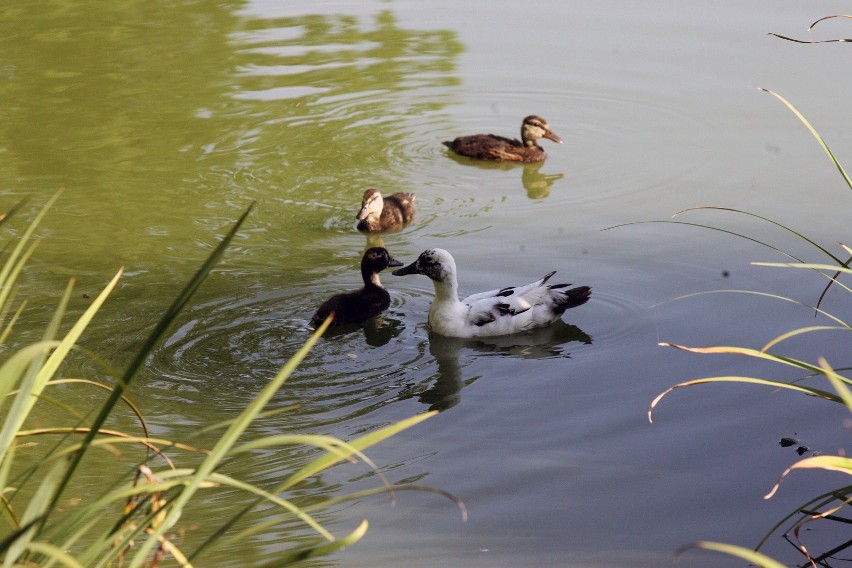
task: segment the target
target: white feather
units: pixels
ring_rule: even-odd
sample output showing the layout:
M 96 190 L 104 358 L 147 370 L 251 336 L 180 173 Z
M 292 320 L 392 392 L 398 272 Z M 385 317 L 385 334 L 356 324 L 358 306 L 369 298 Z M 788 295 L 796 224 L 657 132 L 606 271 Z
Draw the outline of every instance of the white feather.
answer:
M 589 288 L 583 287 L 568 290 L 568 294 L 576 291 L 576 298 L 567 303 L 566 291 L 555 289 L 546 284 L 553 272 L 533 283 L 520 287 L 511 287 L 474 294 L 459 301 L 456 265 L 450 253 L 442 249 L 431 249 L 422 253 L 416 262 L 393 273 L 400 275 L 415 273 L 427 274 L 433 281 L 436 295 L 429 309 L 428 323 L 432 331 L 438 334 L 455 337 L 478 337 L 504 335 L 525 331 L 550 324 L 560 318 L 565 309 L 585 302 L 589 294 Z

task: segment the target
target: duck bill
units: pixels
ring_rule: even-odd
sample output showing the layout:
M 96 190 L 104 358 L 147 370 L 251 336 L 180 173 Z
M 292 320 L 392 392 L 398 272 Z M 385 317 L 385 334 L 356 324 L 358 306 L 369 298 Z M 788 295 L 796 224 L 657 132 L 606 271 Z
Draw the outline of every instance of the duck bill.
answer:
M 543 137 L 560 144 L 564 141 L 552 131 L 548 129 L 544 134 Z
M 368 208 L 366 204 L 364 204 L 356 215 L 356 220 L 362 220 L 366 219 L 369 213 Z
M 403 266 L 402 262 L 392 257 L 389 257 L 388 264 L 389 267 L 394 267 Z
M 416 261 L 406 266 L 392 272 L 392 274 L 396 276 L 400 276 L 414 274 L 419 274 L 423 273 L 419 270 L 417 261 Z

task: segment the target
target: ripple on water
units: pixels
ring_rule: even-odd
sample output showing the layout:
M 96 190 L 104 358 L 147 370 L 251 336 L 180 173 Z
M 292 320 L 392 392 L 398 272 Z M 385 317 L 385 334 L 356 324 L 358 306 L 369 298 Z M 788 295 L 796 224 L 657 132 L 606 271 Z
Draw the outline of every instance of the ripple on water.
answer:
M 699 133 L 707 137 L 709 128 L 705 118 L 689 112 L 664 93 L 622 93 L 608 87 L 604 95 L 601 86 L 587 86 L 586 90 L 572 92 L 539 90 L 534 93 L 507 91 L 489 93 L 487 100 L 500 100 L 500 106 L 468 103 L 451 110 L 452 117 L 427 117 L 414 127 L 414 131 L 404 143 L 417 160 L 432 161 L 439 165 L 428 173 L 437 185 L 469 187 L 485 185 L 506 195 L 517 195 L 520 189 L 532 200 L 547 200 L 547 205 L 603 202 L 624 195 L 655 190 L 682 180 L 707 165 L 709 158 L 694 141 Z M 539 164 L 496 164 L 457 157 L 441 145 L 441 141 L 468 134 L 489 133 L 518 138 L 521 119 L 531 112 L 547 118 L 551 127 L 565 142 L 561 146 L 544 139 L 541 143 L 548 153 L 548 160 Z
M 169 336 L 153 358 L 147 388 L 150 394 L 182 404 L 196 405 L 209 422 L 208 410 L 230 418 L 247 406 L 265 385 L 302 346 L 314 330 L 309 325 L 310 316 L 329 292 L 291 288 L 284 292 L 259 294 L 248 298 L 226 297 L 197 306 L 188 312 L 189 319 Z M 275 408 L 297 403 L 303 405 L 297 414 L 304 417 L 315 415 L 310 424 L 330 422 L 361 413 L 394 400 L 409 381 L 407 374 L 424 365 L 425 349 L 411 348 L 414 331 L 400 311 L 401 301 L 396 301 L 381 318 L 365 326 L 330 330 L 318 343 L 275 398 Z
M 597 348 L 606 350 L 614 349 L 616 345 L 629 343 L 625 339 L 633 337 L 640 332 L 640 328 L 648 323 L 651 317 L 650 312 L 647 307 L 640 305 L 631 299 L 611 294 L 595 288 L 589 303 L 584 308 L 593 315 L 593 329 L 588 330 L 592 337 Z
M 393 292 L 391 306 L 380 318 L 360 327 L 332 328 L 317 344 L 270 404 L 270 410 L 298 403 L 300 407 L 285 418 L 288 428 L 315 428 L 359 417 L 390 403 L 412 398 L 431 408 L 448 408 L 458 402 L 462 388 L 477 379 L 467 368 L 482 357 L 507 357 L 530 360 L 569 357 L 583 345 L 591 344 L 593 338 L 582 329 L 561 321 L 535 332 L 504 337 L 459 340 L 428 333 L 424 323 L 432 294 L 411 288 Z M 181 412 L 188 422 L 208 423 L 232 418 L 245 408 L 313 332 L 308 323 L 314 309 L 329 293 L 309 287 L 291 288 L 283 292 L 261 293 L 239 299 L 231 295 L 196 306 L 187 313 L 188 319 L 168 337 L 152 359 L 146 393 L 181 406 Z M 629 333 L 595 329 L 595 334 Z M 281 428 L 281 421 L 273 421 L 274 426 L 257 426 L 261 428 Z M 620 306 L 604 299 L 603 306 Z

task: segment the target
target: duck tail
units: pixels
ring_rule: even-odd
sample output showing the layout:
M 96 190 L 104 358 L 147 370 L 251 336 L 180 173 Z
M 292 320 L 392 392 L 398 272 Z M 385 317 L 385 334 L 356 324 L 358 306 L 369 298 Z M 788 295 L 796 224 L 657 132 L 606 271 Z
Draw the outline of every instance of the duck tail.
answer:
M 556 271 L 551 271 L 551 272 L 547 274 L 540 280 L 540 284 L 543 285 L 555 274 L 556 274 Z M 548 286 L 551 288 L 565 286 L 567 285 L 557 285 L 555 286 Z
M 332 316 L 332 326 L 336 325 L 336 314 L 334 310 L 330 309 L 326 306 L 321 306 L 313 316 L 311 320 L 311 325 L 316 328 L 320 326 L 324 322 L 327 317 Z
M 565 310 L 583 305 L 589 300 L 591 293 L 591 288 L 588 286 L 580 286 L 564 291 L 559 292 L 561 297 L 558 302 L 559 308 Z

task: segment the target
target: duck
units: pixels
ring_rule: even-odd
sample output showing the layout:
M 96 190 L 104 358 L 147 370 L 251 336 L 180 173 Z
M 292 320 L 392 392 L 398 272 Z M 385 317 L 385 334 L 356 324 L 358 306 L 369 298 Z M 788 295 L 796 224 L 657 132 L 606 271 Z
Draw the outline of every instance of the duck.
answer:
M 567 289 L 571 284 L 547 284 L 555 271 L 528 285 L 517 287 L 507 287 L 471 295 L 459 301 L 456 264 L 452 255 L 444 249 L 434 248 L 422 252 L 416 261 L 391 273 L 395 275 L 424 274 L 434 282 L 435 296 L 429 310 L 428 325 L 431 331 L 441 335 L 466 338 L 507 335 L 546 326 L 558 320 L 567 309 L 583 305 L 590 299 L 591 287 L 581 286 Z
M 357 229 L 363 232 L 380 232 L 400 229 L 413 219 L 415 211 L 414 201 L 416 196 L 412 193 L 399 192 L 383 197 L 379 190 L 374 188 L 369 188 L 364 193 L 361 207 L 355 218 L 359 221 Z
M 521 127 L 521 141 L 492 134 L 481 134 L 458 137 L 451 141 L 446 141 L 442 143 L 457 154 L 475 159 L 486 160 L 524 162 L 528 163 L 545 161 L 547 154 L 544 149 L 537 144 L 537 139 L 546 138 L 562 145 L 563 140 L 550 129 L 546 120 L 538 115 L 529 115 L 523 119 Z
M 387 250 L 382 247 L 371 247 L 364 252 L 361 262 L 361 272 L 364 284 L 363 289 L 337 294 L 331 297 L 320 306 L 312 318 L 312 324 L 318 327 L 331 313 L 335 314 L 331 326 L 340 326 L 352 324 L 359 324 L 379 314 L 388 308 L 390 304 L 390 295 L 382 285 L 378 273 L 388 267 L 394 267 L 403 266 L 403 263 L 391 257 Z

